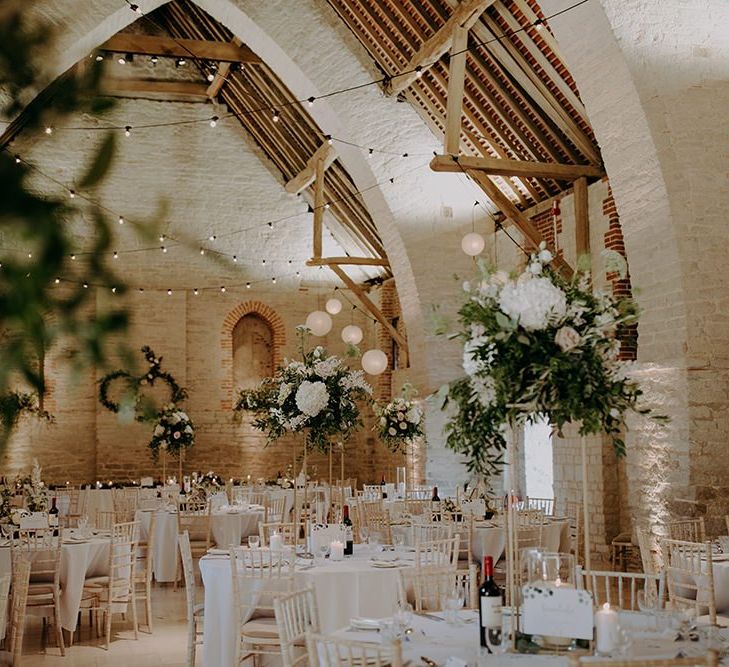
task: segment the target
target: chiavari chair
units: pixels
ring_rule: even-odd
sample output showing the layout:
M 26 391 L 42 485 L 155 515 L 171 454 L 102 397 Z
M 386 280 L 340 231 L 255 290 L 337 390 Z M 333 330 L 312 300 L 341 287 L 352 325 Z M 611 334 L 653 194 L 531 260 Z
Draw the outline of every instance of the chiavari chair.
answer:
M 705 522 L 703 517 L 696 519 L 681 519 L 666 523 L 666 532 L 668 539 L 689 542 L 706 542 L 706 537 Z
M 110 531 L 115 522 L 115 512 L 111 511 L 97 510 L 95 516 L 95 520 L 94 522 L 95 528 L 99 530 Z
M 575 557 L 575 562 L 579 564 L 583 556 L 584 547 L 583 546 L 583 532 L 584 516 L 581 502 L 567 501 L 565 504 L 565 514 L 568 520 L 570 541 L 570 551 Z
M 188 532 L 192 556 L 198 558 L 204 555 L 211 546 L 211 508 L 209 503 L 205 501 L 185 500 L 179 500 L 177 504 L 177 512 L 178 534 Z M 174 590 L 176 588 L 180 578 L 180 559 L 177 560 Z
M 264 520 L 267 523 L 284 522 L 286 518 L 284 515 L 286 504 L 286 496 L 279 494 L 271 494 L 266 497 Z
M 639 526 L 636 529 L 636 537 L 638 544 L 642 564 L 643 572 L 647 574 L 657 574 L 661 569 L 660 563 L 662 559 L 660 554 L 654 549 L 649 531 Z
M 108 575 L 90 577 L 85 580 L 84 591 L 93 594 L 95 600 L 92 610 L 103 613 L 105 624 L 105 649 L 109 649 L 111 636 L 112 614 L 118 612 L 119 607 L 131 607 L 134 639 L 138 639 L 138 623 L 133 575 L 136 556 L 136 549 L 139 533 L 139 523 L 134 521 L 113 524 L 109 546 Z
M 12 559 L 14 564 L 26 559 L 32 564 L 32 568 L 25 614 L 40 615 L 44 618 L 52 615 L 56 638 L 61 655 L 66 655 L 61 623 L 60 607 L 61 596 L 60 571 L 63 527 L 56 529 L 47 528 L 37 529 L 20 529 L 12 544 Z
M 12 575 L 10 573 L 0 577 L 0 632 L 2 632 L 4 638 L 7 622 L 7 615 L 10 597 L 10 593 L 11 579 Z
M 307 588 L 274 598 L 274 610 L 280 645 L 283 667 L 291 667 L 308 664 L 308 654 L 306 650 L 306 632 L 316 633 L 320 631 L 318 612 L 314 591 L 312 587 Z
M 370 535 L 378 532 L 381 536 L 381 542 L 388 544 L 392 544 L 392 536 L 390 522 L 390 518 L 382 500 L 364 500 L 360 501 L 360 514 L 363 524 L 367 529 Z
M 472 565 L 468 570 L 454 570 L 450 568 L 439 568 L 435 567 L 421 570 L 411 568 L 400 570 L 399 575 L 399 601 L 404 602 L 412 601 L 413 607 L 415 612 L 436 611 L 443 611 L 446 607 L 446 601 L 456 590 L 460 593 L 464 602 L 464 606 L 469 609 L 476 609 L 478 605 L 478 579 L 476 566 Z
M 449 539 L 453 537 L 455 523 L 451 522 L 435 521 L 419 521 L 411 519 L 409 530 L 412 536 L 412 541 L 414 545 L 420 542 L 427 542 L 435 540 Z
M 152 592 L 153 560 L 153 556 L 155 544 L 156 520 L 156 513 L 152 511 L 151 515 L 146 541 L 137 543 L 137 548 L 135 566 L 133 581 L 136 588 L 135 593 L 135 597 L 137 601 L 144 601 L 145 605 L 145 622 L 150 633 L 152 633 L 152 610 L 151 606 Z
M 69 485 L 64 488 L 56 492 L 59 510 L 59 519 L 65 528 L 77 527 L 78 523 L 78 519 L 86 514 L 86 493 L 73 486 Z
M 291 546 L 281 551 L 272 551 L 265 549 L 237 547 L 231 549 L 230 559 L 236 627 L 238 628 L 238 640 L 236 644 L 236 665 L 254 656 L 273 655 L 281 655 L 281 651 L 274 609 L 274 600 L 277 596 L 292 592 L 294 579 L 295 551 Z
M 662 539 L 661 546 L 664 562 L 669 601 L 672 608 L 684 609 L 698 617 L 707 611 L 710 625 L 716 625 L 717 620 L 712 548 L 711 544 L 668 539 Z
M 264 547 L 269 545 L 271 533 L 275 533 L 281 535 L 284 545 L 292 546 L 296 544 L 296 524 L 293 522 L 263 522 L 259 524 L 259 534 L 261 546 Z
M 638 602 L 638 594 L 642 592 L 647 600 L 652 601 L 656 611 L 662 608 L 665 600 L 665 573 L 655 574 L 635 573 L 608 571 L 586 571 L 579 565 L 576 569 L 577 587 L 583 589 L 589 589 L 592 593 L 595 608 L 599 608 L 607 603 L 624 611 L 642 611 Z
M 378 644 L 342 639 L 332 636 L 327 636 L 311 633 L 306 633 L 307 647 L 311 667 L 351 667 L 367 665 L 369 667 L 403 667 L 402 647 L 399 638 L 388 644 Z
M 526 509 L 532 509 L 541 511 L 546 516 L 554 516 L 554 499 L 550 498 L 526 497 Z
M 456 571 L 459 540 L 459 535 L 456 535 L 450 538 L 435 540 L 417 542 L 415 546 L 415 565 L 418 570 L 433 568 L 448 568 Z
M 374 485 L 364 484 L 362 489 L 363 493 L 363 498 L 366 500 L 382 500 L 382 496 L 383 488 L 381 485 Z
M 187 667 L 195 667 L 196 647 L 202 645 L 203 639 L 201 624 L 204 618 L 204 605 L 196 603 L 196 588 L 191 547 L 188 531 L 178 535 L 178 542 L 185 586 L 186 600 L 187 632 Z
M 25 621 L 31 569 L 31 563 L 26 557 L 22 556 L 14 560 L 12 578 L 12 599 L 10 609 L 9 625 L 6 629 L 6 643 L 7 651 L 0 653 L 0 664 L 20 665 L 22 660 L 22 652 L 25 627 Z
M 138 488 L 123 488 L 121 489 L 112 489 L 112 497 L 115 519 L 115 523 L 125 523 L 134 521 L 139 499 Z

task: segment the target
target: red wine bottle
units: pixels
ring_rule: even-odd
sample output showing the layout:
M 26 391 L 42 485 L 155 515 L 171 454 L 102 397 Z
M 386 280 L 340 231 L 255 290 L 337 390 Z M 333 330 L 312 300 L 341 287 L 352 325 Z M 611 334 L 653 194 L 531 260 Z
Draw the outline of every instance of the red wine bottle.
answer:
M 438 493 L 438 487 L 434 485 L 433 489 L 432 498 L 432 502 L 439 502 L 440 500 Z
M 344 527 L 345 538 L 344 555 L 353 555 L 353 526 L 352 521 L 349 516 L 349 505 L 343 505 L 343 516 L 342 523 Z
M 484 578 L 479 590 L 480 645 L 488 648 L 486 635 L 493 645 L 501 643 L 502 621 L 502 610 L 503 598 L 501 589 L 495 582 L 493 578 L 493 560 L 492 556 L 485 556 L 484 561 Z
M 59 524 L 59 510 L 57 507 L 57 501 L 56 497 L 52 497 L 52 505 L 48 512 L 48 523 L 53 532 L 51 533 L 55 536 L 57 536 L 59 532 L 58 530 Z

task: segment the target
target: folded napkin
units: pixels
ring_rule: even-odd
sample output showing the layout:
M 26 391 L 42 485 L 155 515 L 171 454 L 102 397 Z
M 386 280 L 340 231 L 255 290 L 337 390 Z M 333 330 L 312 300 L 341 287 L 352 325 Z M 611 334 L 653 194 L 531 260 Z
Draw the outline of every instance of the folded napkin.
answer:
M 214 548 L 210 548 L 207 552 L 208 555 L 229 555 L 230 551 L 228 549 Z
M 377 619 L 359 617 L 355 617 L 350 619 L 350 625 L 353 629 L 360 630 L 365 630 L 380 631 L 380 621 Z

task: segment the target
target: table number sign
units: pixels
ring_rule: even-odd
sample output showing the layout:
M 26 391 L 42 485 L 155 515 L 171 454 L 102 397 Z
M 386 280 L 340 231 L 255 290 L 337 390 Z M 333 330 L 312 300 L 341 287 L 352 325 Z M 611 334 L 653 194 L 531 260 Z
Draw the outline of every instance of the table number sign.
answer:
M 49 527 L 49 521 L 47 512 L 32 512 L 28 515 L 20 517 L 20 529 L 43 529 Z
M 593 636 L 593 602 L 590 592 L 548 582 L 540 582 L 523 586 L 522 631 L 527 634 L 591 640 Z

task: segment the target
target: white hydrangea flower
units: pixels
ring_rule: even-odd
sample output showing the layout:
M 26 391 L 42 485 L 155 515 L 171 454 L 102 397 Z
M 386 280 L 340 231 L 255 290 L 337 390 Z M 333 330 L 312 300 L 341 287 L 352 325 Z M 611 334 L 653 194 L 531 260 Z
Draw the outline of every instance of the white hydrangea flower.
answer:
M 486 408 L 490 407 L 496 397 L 495 386 L 494 380 L 489 376 L 484 376 L 477 375 L 471 377 L 470 382 L 476 398 L 482 406 Z
M 293 385 L 289 383 L 282 383 L 279 389 L 278 402 L 279 405 L 283 405 L 283 404 L 290 394 L 293 388 Z
M 317 416 L 327 406 L 329 399 L 329 393 L 324 382 L 317 382 L 303 381 L 300 386 L 296 394 L 296 404 L 303 414 L 313 417 Z
M 154 432 L 154 436 L 161 436 L 164 432 L 165 428 L 161 425 L 159 424 L 155 427 Z
M 422 418 L 422 411 L 418 406 L 414 406 L 410 408 L 407 414 L 407 418 L 410 423 L 416 424 L 420 422 Z
M 313 367 L 316 374 L 321 378 L 326 379 L 336 374 L 337 371 L 340 365 L 340 360 L 336 357 L 332 356 L 324 360 L 316 362 Z
M 501 310 L 512 319 L 519 322 L 526 330 L 543 330 L 551 321 L 558 321 L 566 315 L 566 297 L 563 291 L 555 285 L 547 277 L 538 277 L 532 279 L 519 282 L 515 285 L 511 283 L 506 285 L 501 292 L 499 303 Z

